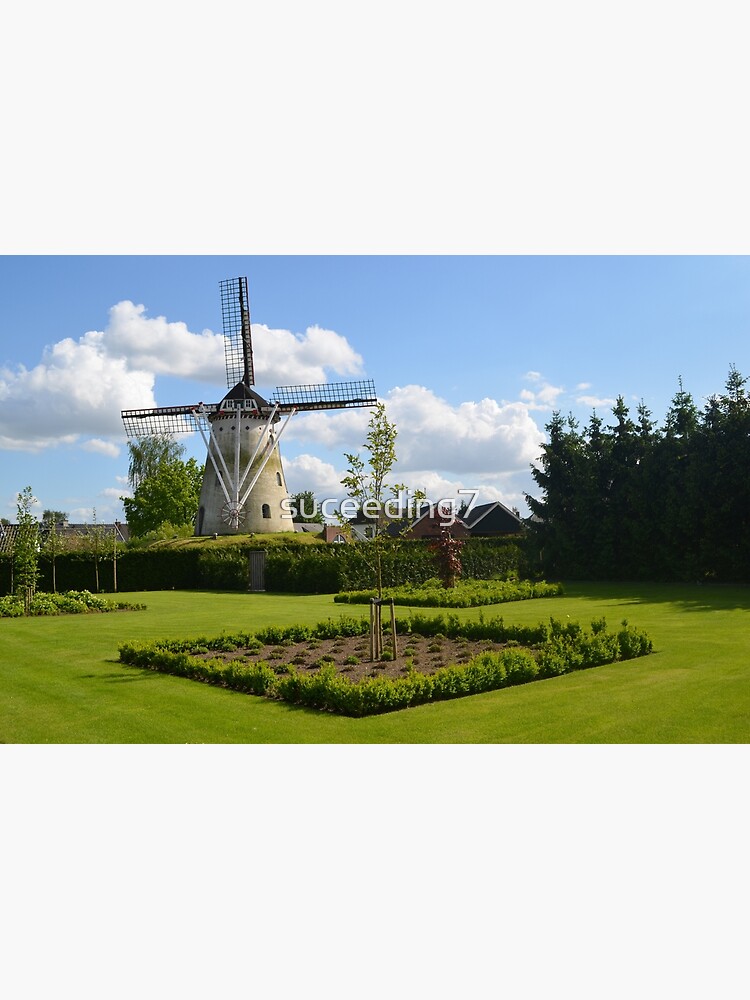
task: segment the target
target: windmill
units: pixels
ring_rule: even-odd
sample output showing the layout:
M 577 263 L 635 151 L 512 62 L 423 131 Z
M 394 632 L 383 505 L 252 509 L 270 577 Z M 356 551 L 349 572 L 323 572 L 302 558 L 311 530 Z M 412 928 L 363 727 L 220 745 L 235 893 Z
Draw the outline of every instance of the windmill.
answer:
M 278 386 L 268 401 L 254 390 L 254 373 L 247 277 L 220 281 L 221 302 L 228 392 L 220 402 L 122 411 L 123 424 L 129 437 L 199 432 L 208 451 L 195 528 L 195 535 L 232 534 L 250 532 L 266 533 L 290 530 L 289 515 L 284 516 L 282 501 L 288 497 L 278 443 L 295 412 L 373 406 L 377 400 L 372 380 L 312 385 Z

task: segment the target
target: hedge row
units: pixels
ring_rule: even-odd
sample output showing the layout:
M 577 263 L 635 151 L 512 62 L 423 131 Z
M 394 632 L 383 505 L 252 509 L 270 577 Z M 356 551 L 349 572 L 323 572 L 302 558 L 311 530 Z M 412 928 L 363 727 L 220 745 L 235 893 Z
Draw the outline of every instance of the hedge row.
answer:
M 340 623 L 330 621 L 314 627 L 274 628 L 272 636 L 266 631 L 247 635 L 183 641 L 163 641 L 146 646 L 127 643 L 119 646 L 120 661 L 137 667 L 151 669 L 271 698 L 355 717 L 398 710 L 420 704 L 484 692 L 648 654 L 653 648 L 649 636 L 623 622 L 619 632 L 607 632 L 605 619 L 592 622 L 588 631 L 576 623 L 562 624 L 554 620 L 534 626 L 504 626 L 501 618 L 493 623 L 461 623 L 469 626 L 463 633 L 468 639 L 475 635 L 477 624 L 492 634 L 485 636 L 503 642 L 511 638 L 535 647 L 535 654 L 523 648 L 481 653 L 465 664 L 446 666 L 427 676 L 412 668 L 401 678 L 371 678 L 355 684 L 337 672 L 333 665 L 325 665 L 315 674 L 302 674 L 290 663 L 281 672 L 264 661 L 250 664 L 240 659 L 200 658 L 193 655 L 197 647 L 202 651 L 242 649 L 261 642 L 279 642 L 345 634 L 363 634 L 368 624 L 345 619 Z M 423 635 L 436 634 L 446 628 L 446 620 L 439 616 L 432 619 L 413 617 L 408 628 Z
M 252 545 L 225 546 L 218 548 L 192 546 L 121 549 L 115 563 L 112 557 L 100 558 L 97 566 L 91 553 L 68 552 L 57 555 L 54 562 L 54 587 L 52 559 L 41 553 L 39 560 L 40 577 L 39 588 L 45 591 L 87 590 L 108 592 L 180 589 L 247 590 L 249 581 L 248 554 L 251 549 L 261 547 L 263 539 L 254 539 Z M 353 545 L 320 545 L 269 546 L 267 550 L 265 588 L 272 593 L 336 593 L 343 590 L 361 590 L 372 586 L 374 574 L 368 558 L 368 543 Z M 482 579 L 524 577 L 530 575 L 526 559 L 516 538 L 469 539 L 462 550 L 464 577 Z M 383 556 L 383 581 L 386 586 L 422 583 L 435 575 L 435 560 L 423 541 L 411 540 L 384 549 Z M 12 591 L 12 555 L 4 554 L 0 556 L 0 595 Z
M 384 598 L 393 600 L 394 605 L 414 607 L 475 607 L 545 597 L 559 596 L 564 592 L 560 583 L 550 584 L 545 582 L 482 580 L 463 581 L 452 588 L 445 588 L 438 580 L 428 581 L 420 586 L 409 585 L 384 591 Z M 367 604 L 378 595 L 375 590 L 342 592 L 334 597 L 334 603 Z
M 332 593 L 369 589 L 373 584 L 372 552 L 367 543 L 352 545 L 331 545 L 314 549 L 269 550 L 266 567 L 266 587 L 269 591 L 307 593 Z M 515 537 L 492 539 L 469 539 L 461 551 L 463 577 L 476 579 L 528 577 L 532 573 L 523 549 Z M 382 549 L 382 578 L 384 587 L 393 587 L 405 584 L 420 584 L 434 577 L 436 570 L 435 557 L 424 540 L 404 540 Z

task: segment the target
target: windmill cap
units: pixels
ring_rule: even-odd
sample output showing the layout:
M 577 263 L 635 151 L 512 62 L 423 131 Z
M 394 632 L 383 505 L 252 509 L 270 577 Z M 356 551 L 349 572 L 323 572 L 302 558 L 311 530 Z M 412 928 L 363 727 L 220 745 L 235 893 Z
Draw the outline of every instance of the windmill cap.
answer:
M 227 393 L 222 402 L 226 400 L 241 401 L 253 401 L 258 409 L 269 408 L 269 403 L 254 390 L 241 381 L 240 381 Z

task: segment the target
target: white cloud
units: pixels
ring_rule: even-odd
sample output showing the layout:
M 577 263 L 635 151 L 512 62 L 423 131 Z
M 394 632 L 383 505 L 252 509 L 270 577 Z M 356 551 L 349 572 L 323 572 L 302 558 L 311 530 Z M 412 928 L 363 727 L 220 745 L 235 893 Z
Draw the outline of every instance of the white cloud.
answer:
M 579 392 L 584 391 L 591 388 L 591 383 L 587 382 L 582 382 L 577 384 L 574 391 Z
M 127 359 L 128 368 L 152 373 L 191 378 L 199 377 L 208 382 L 224 384 L 224 337 L 205 329 L 201 334 L 192 333 L 183 322 L 169 322 L 162 316 L 151 318 L 146 316 L 145 307 L 125 300 L 110 308 L 108 326 L 103 333 L 88 333 L 85 337 L 98 339 L 109 357 Z
M 144 306 L 123 300 L 110 309 L 108 323 L 104 331 L 88 331 L 76 340 L 68 337 L 47 347 L 35 368 L 0 369 L 0 448 L 35 451 L 61 444 L 74 444 L 83 436 L 95 434 L 96 440 L 83 445 L 86 450 L 115 455 L 106 437 L 121 438 L 123 433 L 120 411 L 158 406 L 155 390 L 157 376 L 180 377 L 214 385 L 217 401 L 225 387 L 224 337 L 209 330 L 193 334 L 183 322 L 170 322 L 163 316 L 148 318 Z M 362 359 L 340 334 L 313 325 L 302 334 L 253 324 L 255 375 L 261 390 L 283 384 L 326 381 L 328 370 L 339 376 L 356 376 L 362 373 Z
M 564 392 L 564 388 L 554 386 L 544 381 L 536 391 L 524 389 L 519 393 L 522 402 L 529 410 L 544 411 L 553 411 L 557 406 L 558 397 Z
M 595 408 L 607 407 L 614 406 L 616 401 L 614 398 L 602 397 L 598 397 L 591 395 L 584 395 L 576 398 L 576 402 L 579 404 Z
M 327 369 L 339 376 L 357 376 L 363 373 L 363 358 L 351 348 L 343 335 L 316 326 L 308 327 L 304 334 L 295 334 L 287 330 L 270 328 L 262 324 L 252 324 L 255 382 L 262 388 L 272 390 L 275 386 L 310 383 L 315 384 L 327 381 Z
M 387 417 L 397 426 L 396 452 L 398 459 L 390 481 L 403 481 L 412 489 L 423 489 L 431 500 L 457 495 L 458 488 L 479 489 L 482 502 L 497 499 L 509 506 L 522 507 L 524 490 L 533 488 L 528 467 L 538 460 L 544 435 L 522 402 L 499 402 L 492 399 L 451 404 L 424 386 L 395 387 L 385 398 Z M 343 457 L 344 452 L 358 452 L 365 439 L 371 411 L 364 409 L 298 415 L 293 418 L 286 438 L 313 442 L 317 448 L 335 450 Z M 313 489 L 319 499 L 330 489 L 332 497 L 345 495 L 339 484 L 342 475 L 331 464 L 322 463 L 315 468 L 284 459 L 290 490 Z
M 410 470 L 431 469 L 461 474 L 490 473 L 494 475 L 525 469 L 537 456 L 543 435 L 529 414 L 527 407 L 519 402 L 500 402 L 489 398 L 452 405 L 425 387 L 412 385 L 393 389 L 389 395 L 388 414 L 398 427 L 397 449 L 399 467 Z
M 336 469 L 333 464 L 323 461 L 319 458 L 308 454 L 303 454 L 293 458 L 283 460 L 286 483 L 290 494 L 311 490 L 319 500 L 329 497 L 339 497 L 345 495 L 341 482 L 344 472 Z
M 396 424 L 398 435 L 396 445 L 398 460 L 397 478 L 401 477 L 401 470 L 435 469 L 457 473 L 475 473 L 492 470 L 496 474 L 524 469 L 538 456 L 540 443 L 544 436 L 529 414 L 529 408 L 521 402 L 500 402 L 487 398 L 479 402 L 449 403 L 424 386 L 410 385 L 392 389 L 385 398 L 387 418 Z M 366 408 L 330 412 L 322 411 L 294 416 L 286 435 L 287 439 L 314 443 L 322 448 L 356 452 L 364 442 L 371 413 Z
M 67 338 L 46 349 L 40 363 L 30 370 L 20 366 L 16 372 L 3 371 L 0 375 L 0 447 L 37 450 L 63 443 L 73 443 L 79 435 L 91 433 L 122 435 L 120 409 L 156 406 L 153 394 L 154 376 L 150 373 L 131 369 L 126 359 L 109 357 L 99 335 L 86 334 L 78 341 Z
M 85 450 L 94 453 L 103 455 L 115 458 L 119 456 L 120 452 L 120 448 L 114 443 L 100 439 L 91 439 L 85 442 L 80 446 Z
M 370 417 L 370 409 L 358 408 L 333 411 L 316 411 L 298 414 L 293 417 L 285 434 L 286 439 L 314 443 L 319 447 L 351 451 L 356 450 L 365 438 Z

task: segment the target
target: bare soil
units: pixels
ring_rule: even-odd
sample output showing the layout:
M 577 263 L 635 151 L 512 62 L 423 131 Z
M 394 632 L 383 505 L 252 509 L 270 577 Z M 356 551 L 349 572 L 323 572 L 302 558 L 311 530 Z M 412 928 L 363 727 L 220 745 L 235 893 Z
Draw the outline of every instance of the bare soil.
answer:
M 211 652 L 202 655 L 230 660 L 241 659 L 248 663 L 266 661 L 280 673 L 284 665 L 293 664 L 297 670 L 313 673 L 319 670 L 324 663 L 333 663 L 337 671 L 355 683 L 368 678 L 382 676 L 394 678 L 405 674 L 411 663 L 417 671 L 429 674 L 446 665 L 465 663 L 474 656 L 486 650 L 497 651 L 504 649 L 507 644 L 486 640 L 452 639 L 440 636 L 397 635 L 397 656 L 393 658 L 390 634 L 384 636 L 384 657 L 373 663 L 370 659 L 370 641 L 368 635 L 330 639 L 313 639 L 286 645 L 267 645 L 257 652 L 240 649 L 224 653 Z

